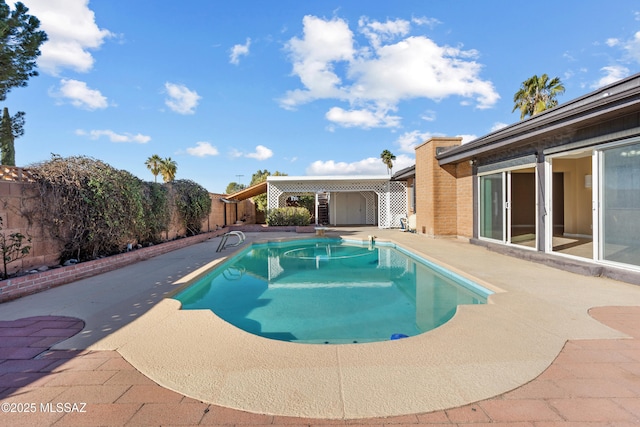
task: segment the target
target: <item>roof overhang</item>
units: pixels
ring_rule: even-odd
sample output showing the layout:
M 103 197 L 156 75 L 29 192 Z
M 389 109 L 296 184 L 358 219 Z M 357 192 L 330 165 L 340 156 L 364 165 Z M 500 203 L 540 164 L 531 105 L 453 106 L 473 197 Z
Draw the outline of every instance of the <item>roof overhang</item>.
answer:
M 349 182 L 358 181 L 362 182 L 367 181 L 388 181 L 392 178 L 388 175 L 345 175 L 341 176 L 267 176 L 267 182 L 302 182 L 335 181 L 344 181 Z
M 267 182 L 265 181 L 244 189 L 240 191 L 230 195 L 222 199 L 224 203 L 232 203 L 245 200 L 267 192 Z
M 392 176 L 392 180 L 397 181 L 403 181 L 415 177 L 415 168 L 416 168 L 415 164 L 411 166 L 403 169 L 397 172 Z
M 599 89 L 586 95 L 489 134 L 468 143 L 452 148 L 440 153 L 436 157 L 440 165 L 456 163 L 502 151 L 507 147 L 512 148 L 523 146 L 544 138 L 548 138 L 558 135 L 564 135 L 595 124 L 618 117 L 640 112 L 640 74 L 635 75 Z

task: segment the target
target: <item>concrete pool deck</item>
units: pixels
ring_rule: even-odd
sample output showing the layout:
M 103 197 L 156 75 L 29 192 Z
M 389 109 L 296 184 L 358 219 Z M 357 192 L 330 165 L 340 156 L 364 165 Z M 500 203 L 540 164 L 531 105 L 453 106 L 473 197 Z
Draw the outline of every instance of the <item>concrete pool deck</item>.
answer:
M 80 318 L 86 322 L 81 333 L 57 345 L 58 349 L 116 350 L 139 371 L 160 385 L 201 401 L 255 413 L 327 419 L 362 418 L 422 413 L 465 405 L 512 390 L 534 379 L 550 365 L 568 340 L 627 338 L 625 334 L 601 324 L 588 315 L 588 308 L 599 306 L 640 306 L 640 287 L 606 279 L 581 276 L 494 253 L 458 240 L 434 240 L 393 230 L 366 228 L 340 228 L 330 234 L 366 240 L 368 235 L 376 235 L 378 240 L 389 239 L 504 291 L 492 296 L 487 306 L 463 306 L 450 322 L 435 330 L 417 337 L 381 343 L 332 346 L 303 345 L 268 340 L 247 334 L 221 321 L 207 311 L 180 311 L 178 302 L 161 298 L 174 289 L 179 278 L 206 264 L 215 254 L 217 239 L 99 276 L 1 305 L 0 320 L 13 320 L 33 315 L 60 315 Z M 283 237 L 248 232 L 248 240 Z

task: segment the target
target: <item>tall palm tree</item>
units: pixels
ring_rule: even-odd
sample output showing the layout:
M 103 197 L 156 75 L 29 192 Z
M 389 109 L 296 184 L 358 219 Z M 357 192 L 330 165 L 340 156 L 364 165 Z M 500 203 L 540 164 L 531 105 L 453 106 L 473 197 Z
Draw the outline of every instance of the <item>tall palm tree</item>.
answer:
M 173 160 L 169 157 L 161 160 L 160 173 L 163 177 L 165 183 L 173 181 L 175 177 L 177 170 L 177 162 Z
M 558 77 L 549 80 L 547 73 L 539 77 L 535 75 L 526 80 L 522 83 L 521 87 L 514 95 L 514 107 L 512 112 L 519 109 L 521 114 L 519 119 L 523 119 L 527 116 L 532 116 L 548 109 L 554 107 L 558 104 L 556 97 L 564 92 L 565 88 Z
M 154 176 L 154 182 L 157 182 L 157 177 L 159 173 L 160 175 L 161 170 L 162 160 L 157 154 L 155 154 L 151 156 L 146 160 L 145 164 Z
M 392 170 L 393 164 L 393 159 L 394 161 L 397 157 L 388 150 L 383 150 L 382 154 L 381 152 L 380 158 L 381 158 L 383 163 L 387 166 L 388 172 L 390 175 Z

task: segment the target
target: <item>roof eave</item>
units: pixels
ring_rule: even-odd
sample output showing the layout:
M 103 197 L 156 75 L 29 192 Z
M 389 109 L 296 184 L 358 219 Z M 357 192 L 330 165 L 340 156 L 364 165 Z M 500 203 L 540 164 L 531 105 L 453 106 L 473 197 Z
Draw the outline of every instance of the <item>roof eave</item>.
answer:
M 479 155 L 502 148 L 506 145 L 510 145 L 549 133 L 553 132 L 562 127 L 592 120 L 600 116 L 605 116 L 625 109 L 636 108 L 640 101 L 640 85 L 612 94 L 607 93 L 612 87 L 626 83 L 634 79 L 640 80 L 640 74 L 616 84 L 611 85 L 517 123 L 460 146 L 455 147 L 438 154 L 436 158 L 440 165 L 455 163 L 471 159 Z M 589 98 L 594 98 L 589 102 L 584 102 Z

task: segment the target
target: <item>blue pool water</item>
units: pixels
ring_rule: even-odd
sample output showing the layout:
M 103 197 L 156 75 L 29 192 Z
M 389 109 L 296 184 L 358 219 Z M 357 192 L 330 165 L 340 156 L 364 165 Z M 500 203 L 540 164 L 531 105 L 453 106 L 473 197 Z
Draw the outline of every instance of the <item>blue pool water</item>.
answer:
M 413 336 L 433 329 L 450 320 L 459 304 L 483 304 L 491 292 L 472 282 L 390 244 L 377 243 L 370 245 L 336 239 L 308 239 L 293 241 L 251 245 L 175 296 L 182 304 L 182 309 L 210 309 L 222 319 L 248 332 L 268 338 L 293 342 L 316 343 L 343 343 L 383 341 L 403 336 Z

